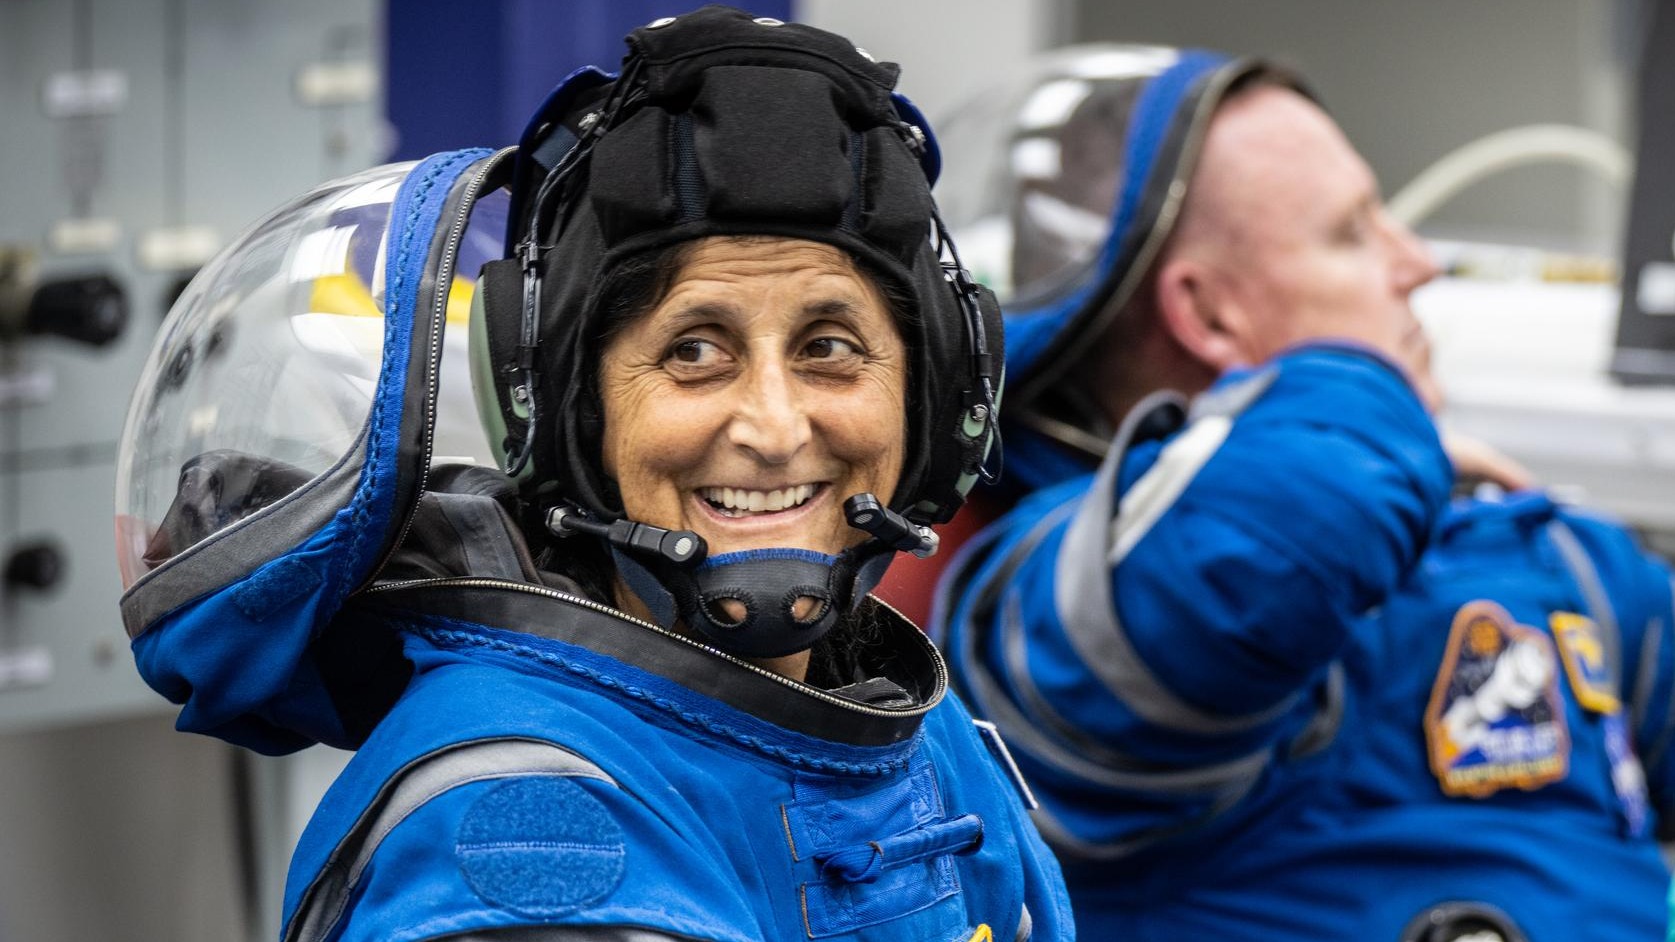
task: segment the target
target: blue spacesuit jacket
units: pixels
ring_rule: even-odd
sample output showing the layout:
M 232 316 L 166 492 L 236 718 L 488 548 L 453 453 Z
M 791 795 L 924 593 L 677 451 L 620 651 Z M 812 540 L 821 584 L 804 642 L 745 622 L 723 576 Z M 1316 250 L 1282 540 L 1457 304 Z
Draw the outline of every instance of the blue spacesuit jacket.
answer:
M 517 927 L 545 927 L 516 939 L 885 940 L 1073 939 L 1067 900 L 1055 862 L 1028 822 L 1019 789 L 954 696 L 941 697 L 944 672 L 933 648 L 904 620 L 893 624 L 903 660 L 923 663 L 937 704 L 919 717 L 861 716 L 849 705 L 842 724 L 875 741 L 862 745 L 809 734 L 835 706 L 692 643 L 636 628 L 629 620 L 525 592 L 508 592 L 538 634 L 488 626 L 507 622 L 493 593 L 451 601 L 441 589 L 409 609 L 398 606 L 367 615 L 399 629 L 415 672 L 406 692 L 328 792 L 294 856 L 286 896 L 286 940 L 487 939 Z M 794 702 L 784 725 L 764 719 L 751 704 Z
M 1194 404 L 1188 424 L 1162 441 L 1118 442 L 1098 473 L 1034 493 L 982 535 L 957 562 L 945 599 L 951 667 L 974 712 L 999 724 L 1043 806 L 1036 819 L 1061 857 L 1082 934 L 1122 940 L 1397 940 L 1415 917 L 1445 903 L 1477 904 L 1510 919 L 1530 941 L 1663 939 L 1668 877 L 1649 832 L 1656 810 L 1675 798 L 1668 754 L 1675 661 L 1669 573 L 1617 526 L 1559 506 L 1539 493 L 1448 503 L 1452 473 L 1431 421 L 1398 373 L 1365 352 L 1313 347 L 1225 380 Z

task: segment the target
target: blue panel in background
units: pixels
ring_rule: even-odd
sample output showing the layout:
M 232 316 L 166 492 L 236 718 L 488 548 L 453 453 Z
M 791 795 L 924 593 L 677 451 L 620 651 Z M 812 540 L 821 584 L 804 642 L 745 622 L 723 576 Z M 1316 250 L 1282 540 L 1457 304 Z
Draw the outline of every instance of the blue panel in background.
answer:
M 467 4 L 454 0 L 391 0 L 386 17 L 387 51 L 387 115 L 396 137 L 391 160 L 417 159 L 436 152 L 471 146 L 501 146 L 516 142 L 528 117 L 562 77 L 589 63 L 615 72 L 624 50 L 622 38 L 633 29 L 662 16 L 678 15 L 703 5 L 695 0 L 481 0 Z M 791 19 L 791 0 L 754 0 L 746 8 L 760 15 Z

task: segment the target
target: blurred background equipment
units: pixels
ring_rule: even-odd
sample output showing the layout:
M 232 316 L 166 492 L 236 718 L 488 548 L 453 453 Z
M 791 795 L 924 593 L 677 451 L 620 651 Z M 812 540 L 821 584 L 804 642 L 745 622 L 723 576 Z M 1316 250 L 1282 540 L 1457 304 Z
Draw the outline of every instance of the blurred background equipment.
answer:
M 1668 119 L 1675 111 L 1675 47 L 1675 3 L 1651 3 L 1645 15 L 1644 40 L 1647 53 L 1640 58 L 1637 71 L 1638 172 L 1630 196 L 1626 243 L 1624 247 L 1623 287 L 1612 368 L 1616 376 L 1631 382 L 1675 383 L 1675 317 L 1675 254 L 1675 124 Z
M 280 200 L 325 178 L 383 161 L 389 141 L 380 85 L 383 6 L 374 0 L 305 0 L 283 4 L 190 0 L 21 0 L 0 5 L 0 292 L 0 782 L 0 940 L 221 940 L 273 937 L 273 918 L 260 915 L 283 877 L 260 849 L 287 839 L 281 782 L 298 774 L 278 765 L 260 767 L 216 744 L 173 733 L 168 705 L 138 680 L 116 610 L 120 587 L 112 547 L 113 461 L 124 412 L 154 333 L 185 279 L 227 240 Z M 336 69 L 375 77 L 311 99 L 299 90 L 300 77 Z
M 173 709 L 139 681 L 119 619 L 111 516 L 117 437 L 154 332 L 197 268 L 269 209 L 322 181 L 455 146 L 509 144 L 552 85 L 580 64 L 613 65 L 629 28 L 699 6 L 698 0 L 390 0 L 8 0 L 0 11 L 0 465 L 0 942 L 107 940 L 210 942 L 274 937 L 284 862 L 307 814 L 344 758 L 324 748 L 268 760 L 170 730 Z M 1346 4 L 1338 0 L 762 0 L 754 13 L 812 23 L 861 39 L 877 59 L 899 61 L 932 123 L 969 92 L 1050 46 L 1097 40 L 1215 47 L 1298 62 L 1392 193 L 1475 140 L 1478 170 L 1436 169 L 1420 226 L 1450 273 L 1414 299 L 1436 338 L 1438 370 L 1453 395 L 1447 421 L 1509 450 L 1549 483 L 1573 486 L 1675 549 L 1675 389 L 1620 385 L 1610 374 L 1659 375 L 1675 344 L 1675 130 L 1664 119 L 1675 105 L 1673 0 L 1413 0 L 1400 4 Z M 1490 135 L 1530 126 L 1567 126 L 1562 143 Z M 1623 153 L 1640 166 L 1625 205 Z M 207 332 L 199 354 L 235 338 Z

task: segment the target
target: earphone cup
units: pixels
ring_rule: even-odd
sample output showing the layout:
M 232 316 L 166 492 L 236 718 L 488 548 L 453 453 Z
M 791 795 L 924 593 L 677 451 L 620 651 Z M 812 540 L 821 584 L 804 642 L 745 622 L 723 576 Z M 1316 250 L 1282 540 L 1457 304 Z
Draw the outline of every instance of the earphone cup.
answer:
M 470 323 L 470 370 L 476 404 L 496 459 L 504 468 L 509 454 L 522 448 L 528 429 L 529 410 L 515 401 L 513 390 L 518 381 L 516 366 L 521 320 L 523 282 L 520 262 L 515 259 L 501 259 L 484 264 L 478 280 Z

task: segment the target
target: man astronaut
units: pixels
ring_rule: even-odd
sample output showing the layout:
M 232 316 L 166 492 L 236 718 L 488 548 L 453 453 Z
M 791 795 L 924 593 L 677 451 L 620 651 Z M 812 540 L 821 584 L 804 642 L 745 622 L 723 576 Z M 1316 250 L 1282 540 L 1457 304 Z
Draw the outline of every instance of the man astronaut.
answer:
M 1430 415 L 1441 404 L 1409 295 L 1437 273 L 1423 246 L 1383 209 L 1372 173 L 1296 75 L 1263 62 L 1126 45 L 1082 48 L 1050 56 L 1016 94 L 997 96 L 945 127 L 949 147 L 964 133 L 1004 133 L 994 165 L 945 182 L 941 198 L 977 275 L 999 288 L 1008 307 L 1008 472 L 1017 502 L 953 563 L 940 601 L 951 665 L 975 712 L 1000 725 L 1042 803 L 1037 821 L 1061 855 L 1082 932 L 1093 939 L 1662 940 L 1669 878 L 1651 831 L 1675 793 L 1668 755 L 1675 659 L 1669 571 L 1618 527 L 1525 488 L 1519 471 L 1478 450 L 1451 458 Z M 1449 502 L 1457 473 L 1513 485 L 1503 496 Z

